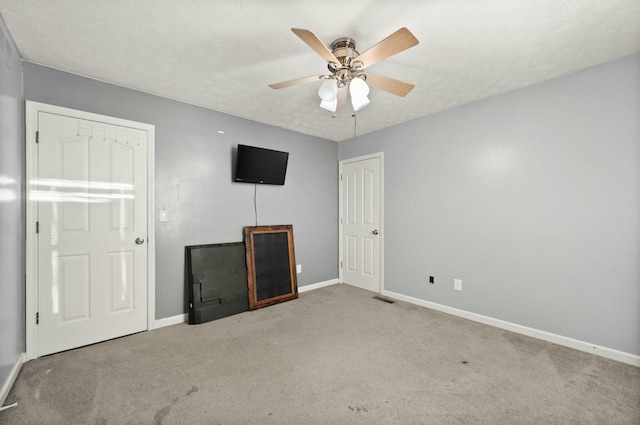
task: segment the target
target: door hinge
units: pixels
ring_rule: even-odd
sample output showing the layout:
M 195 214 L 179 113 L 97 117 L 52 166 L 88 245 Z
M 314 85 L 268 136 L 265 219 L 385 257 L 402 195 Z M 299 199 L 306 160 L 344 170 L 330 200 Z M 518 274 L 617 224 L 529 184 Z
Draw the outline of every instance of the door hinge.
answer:
M 39 131 L 36 131 L 36 143 L 39 143 Z
M 40 233 L 39 232 L 39 222 L 40 221 L 36 222 L 36 234 Z
M 343 263 L 341 260 L 340 265 L 341 269 L 343 267 Z
M 37 312 L 36 315 L 36 324 L 39 324 L 39 312 Z
M 340 178 L 341 182 L 343 180 L 343 176 L 341 173 Z

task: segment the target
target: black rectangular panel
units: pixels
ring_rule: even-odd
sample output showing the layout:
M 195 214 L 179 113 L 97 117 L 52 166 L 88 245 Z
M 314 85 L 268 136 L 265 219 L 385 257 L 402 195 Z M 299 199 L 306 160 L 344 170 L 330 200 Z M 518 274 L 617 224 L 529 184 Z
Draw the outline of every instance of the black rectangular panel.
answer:
M 202 323 L 239 313 L 248 310 L 248 298 L 247 275 L 245 248 L 243 242 L 192 246 L 185 247 L 186 261 L 186 277 L 189 295 L 189 324 L 195 324 Z

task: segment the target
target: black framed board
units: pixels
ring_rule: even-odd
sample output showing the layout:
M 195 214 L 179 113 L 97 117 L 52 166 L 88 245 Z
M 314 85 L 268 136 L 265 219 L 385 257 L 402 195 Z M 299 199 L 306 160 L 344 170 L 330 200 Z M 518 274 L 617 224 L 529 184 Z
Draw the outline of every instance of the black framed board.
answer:
M 244 232 L 246 255 L 249 309 L 253 310 L 297 298 L 298 294 L 292 225 L 275 225 L 271 226 L 263 226 L 245 227 Z

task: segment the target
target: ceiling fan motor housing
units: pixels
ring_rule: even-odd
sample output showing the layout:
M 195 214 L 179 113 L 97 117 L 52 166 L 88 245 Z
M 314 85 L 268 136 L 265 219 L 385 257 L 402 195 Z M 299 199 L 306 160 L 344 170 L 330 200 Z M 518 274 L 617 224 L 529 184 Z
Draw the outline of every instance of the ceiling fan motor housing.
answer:
M 359 52 L 356 50 L 356 41 L 349 37 L 341 37 L 332 42 L 332 54 L 340 61 L 338 68 L 334 63 L 329 63 L 328 66 L 329 71 L 335 75 L 339 87 L 344 87 L 350 80 L 354 78 L 356 73 L 360 71 L 364 66 L 358 62 L 353 62 L 353 59 L 359 56 Z

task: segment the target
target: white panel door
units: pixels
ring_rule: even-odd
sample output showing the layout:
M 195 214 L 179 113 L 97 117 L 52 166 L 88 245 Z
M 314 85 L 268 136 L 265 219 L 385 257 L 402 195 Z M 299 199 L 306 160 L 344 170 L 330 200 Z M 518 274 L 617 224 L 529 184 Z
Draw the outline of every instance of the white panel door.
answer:
M 147 323 L 147 131 L 42 112 L 38 112 L 38 180 L 30 182 L 31 196 L 37 200 L 38 230 L 38 355 L 45 355 L 145 330 Z
M 341 215 L 343 232 L 342 251 L 342 269 L 344 282 L 370 291 L 380 292 L 380 239 L 379 232 L 380 221 L 381 161 L 379 157 L 343 163 L 341 180 L 342 190 L 342 211 Z

